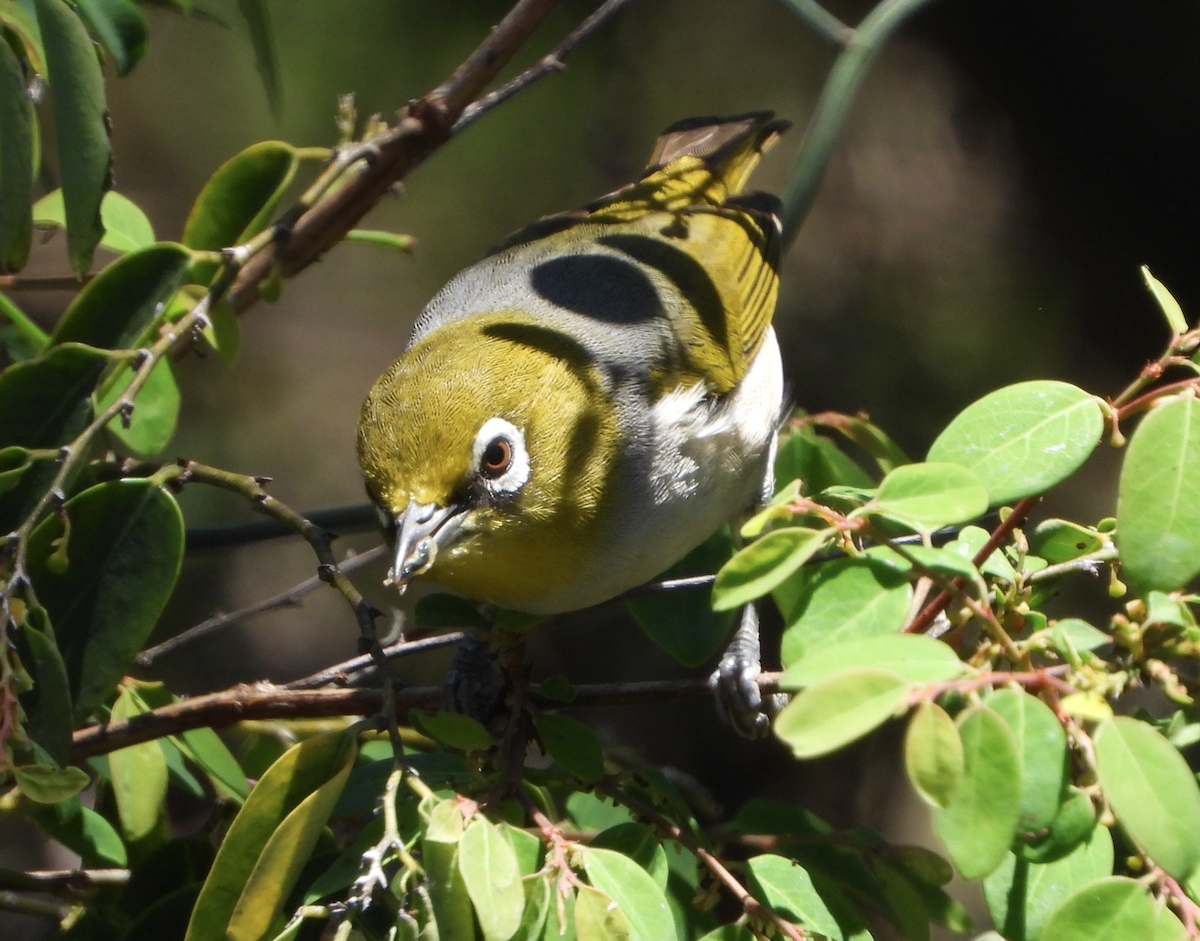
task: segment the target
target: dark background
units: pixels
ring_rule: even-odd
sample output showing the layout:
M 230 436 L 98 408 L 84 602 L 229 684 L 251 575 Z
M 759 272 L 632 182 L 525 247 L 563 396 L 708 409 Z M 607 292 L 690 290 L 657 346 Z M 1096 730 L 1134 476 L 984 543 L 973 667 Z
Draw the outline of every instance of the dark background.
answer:
M 1028 378 L 1062 378 L 1101 395 L 1115 395 L 1168 337 L 1137 269 L 1147 263 L 1190 313 L 1199 307 L 1200 7 L 1175 0 L 938 0 L 917 16 L 878 61 L 855 105 L 812 214 L 785 260 L 777 323 L 793 398 L 808 410 L 866 411 L 918 459 L 947 420 L 974 398 L 998 386 Z M 232 370 L 212 358 L 179 363 L 185 413 L 169 453 L 275 479 L 271 492 L 302 510 L 362 500 L 353 443 L 359 405 L 372 381 L 400 350 L 414 316 L 442 283 L 505 234 L 538 215 L 578 205 L 636 175 L 659 129 L 682 117 L 770 108 L 798 125 L 766 160 L 755 181 L 763 189 L 781 188 L 833 55 L 779 0 L 641 0 L 573 56 L 567 69 L 485 118 L 414 173 L 365 223 L 415 235 L 413 257 L 348 243 L 287 286 L 277 305 L 260 304 L 245 317 L 242 357 Z M 110 82 L 118 189 L 146 208 L 161 238 L 178 238 L 191 201 L 210 172 L 242 147 L 273 136 L 301 145 L 331 145 L 336 95 L 353 90 L 361 113 L 389 112 L 442 80 L 509 6 L 502 0 L 293 0 L 272 5 L 284 79 L 283 114 L 273 119 L 233 2 L 213 6 L 231 28 L 151 10 L 151 50 L 130 78 Z M 901 839 L 923 839 L 924 817 L 897 793 L 888 736 L 840 757 L 799 767 L 771 743 L 745 743 L 714 721 L 708 705 L 600 710 L 587 717 L 611 742 L 695 776 L 729 809 L 753 793 L 798 800 L 841 824 L 862 819 Z M 161 673 L 177 690 L 198 692 L 256 679 L 287 680 L 354 654 L 357 630 L 340 597 L 320 591 L 299 607 L 264 616 L 163 661 Z M 313 572 L 311 552 L 296 540 L 192 557 L 157 638 L 298 583 Z M 610 606 L 534 632 L 535 671 L 588 682 L 683 675 Z M 1113 514 L 1117 461 L 1106 445 L 1045 510 L 1089 523 Z M 191 489 L 183 495 L 190 523 L 242 522 L 249 512 L 230 497 Z M 594 5 L 567 1 L 521 60 L 545 51 Z M 413 682 L 436 683 L 446 660 L 434 657 L 405 667 Z M 67 298 L 45 295 L 20 300 L 51 319 Z M 40 249 L 37 271 L 61 272 L 61 246 Z M 830 9 L 855 23 L 871 4 L 839 2 Z M 397 599 L 373 586 L 374 603 L 394 607 Z M 376 540 L 363 534 L 344 542 L 362 549 Z M 376 587 L 382 566 L 357 579 Z

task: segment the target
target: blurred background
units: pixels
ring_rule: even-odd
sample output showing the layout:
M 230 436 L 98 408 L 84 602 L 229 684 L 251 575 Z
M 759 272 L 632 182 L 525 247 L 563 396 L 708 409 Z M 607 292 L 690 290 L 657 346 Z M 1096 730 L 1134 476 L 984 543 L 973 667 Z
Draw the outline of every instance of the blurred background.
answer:
M 881 56 L 860 93 L 811 215 L 785 260 L 777 321 L 792 398 L 807 410 L 865 411 L 918 460 L 941 427 L 969 401 L 998 386 L 1033 377 L 1066 379 L 1100 395 L 1115 395 L 1168 337 L 1137 268 L 1147 263 L 1193 316 L 1200 311 L 1200 185 L 1200 7 L 1169 0 L 941 0 L 920 13 Z M 168 454 L 275 479 L 270 491 L 300 510 L 359 502 L 364 498 L 353 446 L 359 406 L 370 384 L 400 351 L 414 317 L 439 286 L 501 237 L 537 216 L 580 204 L 635 177 L 660 129 L 682 117 L 769 108 L 796 124 L 754 178 L 757 188 L 779 190 L 834 55 L 780 0 L 640 0 L 571 57 L 566 73 L 547 79 L 479 122 L 422 166 L 363 225 L 414 235 L 413 255 L 346 243 L 244 317 L 241 359 L 229 370 L 214 357 L 180 362 L 184 417 Z M 109 82 L 118 189 L 146 209 L 160 238 L 178 239 L 192 199 L 215 168 L 246 145 L 271 137 L 305 145 L 332 145 L 337 95 L 354 92 L 360 116 L 394 109 L 439 84 L 509 7 L 509 0 L 291 0 L 271 6 L 283 79 L 282 111 L 273 117 L 234 1 L 210 4 L 229 26 L 151 8 L 151 48 L 130 77 Z M 773 743 L 745 743 L 717 722 L 709 706 L 606 709 L 584 716 L 612 742 L 703 781 L 727 810 L 754 794 L 797 800 L 839 825 L 865 821 L 898 839 L 921 839 L 922 814 L 897 807 L 888 735 L 830 760 L 797 766 Z M 204 692 L 242 681 L 291 679 L 355 654 L 358 631 L 340 596 L 321 590 L 300 606 L 263 616 L 164 658 L 154 672 L 179 692 Z M 313 573 L 312 554 L 296 539 L 194 555 L 155 639 L 288 588 Z M 531 637 L 536 676 L 564 672 L 578 683 L 684 675 L 611 605 L 554 622 Z M 1116 463 L 1106 447 L 1044 510 L 1090 523 L 1114 513 Z M 212 525 L 249 520 L 248 508 L 231 497 L 190 487 L 182 497 L 190 525 Z M 596 4 L 566 0 L 513 68 L 547 51 Z M 447 658 L 435 654 L 402 667 L 414 684 L 438 683 Z M 383 565 L 356 577 L 375 603 L 388 610 L 398 600 L 379 588 Z M 49 321 L 69 298 L 48 294 L 20 300 Z M 60 245 L 40 248 L 35 272 L 65 272 Z M 853 24 L 872 7 L 869 2 L 830 2 L 829 9 Z M 378 538 L 367 533 L 338 541 L 341 549 L 370 547 Z

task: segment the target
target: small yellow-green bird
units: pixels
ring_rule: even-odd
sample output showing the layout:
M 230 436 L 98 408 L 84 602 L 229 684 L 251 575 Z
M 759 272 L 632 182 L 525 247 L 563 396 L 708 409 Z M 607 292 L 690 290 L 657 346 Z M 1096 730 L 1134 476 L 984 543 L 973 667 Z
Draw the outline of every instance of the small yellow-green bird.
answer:
M 694 118 L 674 124 L 661 135 L 642 179 L 579 210 L 543 218 L 506 239 L 482 260 L 459 273 L 434 297 L 420 317 L 405 351 L 374 385 L 362 409 L 357 446 L 368 491 L 394 534 L 395 555 L 388 581 L 401 589 L 417 574 L 476 600 L 540 615 L 595 605 L 654 578 L 732 518 L 763 501 L 783 398 L 782 366 L 771 322 L 776 301 L 781 238 L 776 198 L 742 191 L 761 154 L 788 125 L 762 112 L 726 118 Z M 757 694 L 757 631 L 751 615 L 723 668 L 752 700 Z

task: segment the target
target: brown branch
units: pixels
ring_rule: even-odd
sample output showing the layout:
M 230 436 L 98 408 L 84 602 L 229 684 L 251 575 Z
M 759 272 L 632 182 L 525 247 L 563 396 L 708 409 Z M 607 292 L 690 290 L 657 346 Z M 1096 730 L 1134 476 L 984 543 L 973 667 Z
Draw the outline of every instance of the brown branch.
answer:
M 124 747 L 202 727 L 223 728 L 245 720 L 324 718 L 338 716 L 378 714 L 384 705 L 384 692 L 379 689 L 345 689 L 293 690 L 271 685 L 237 685 L 224 691 L 188 699 L 134 716 L 125 721 L 85 727 L 74 733 L 71 760 L 75 762 Z M 692 702 L 711 697 L 705 678 L 680 680 L 579 686 L 570 707 Z M 405 717 L 411 708 L 438 709 L 441 690 L 436 687 L 418 687 L 395 691 L 397 718 Z M 765 696 L 778 692 L 779 673 L 763 674 L 758 681 Z M 546 701 L 542 705 L 563 708 L 563 703 Z
M 229 294 L 229 301 L 239 313 L 258 301 L 258 285 L 275 272 L 289 278 L 306 268 L 343 238 L 394 186 L 451 136 L 453 128 L 467 106 L 478 97 L 549 14 L 560 0 L 519 0 L 464 63 L 444 83 L 406 107 L 396 127 L 339 157 L 356 164 L 341 185 L 313 204 L 301 207 L 284 237 L 250 259 L 241 270 Z
M 1157 400 L 1167 395 L 1177 392 L 1200 387 L 1200 378 L 1194 377 L 1174 382 L 1156 388 L 1115 409 L 1119 419 L 1124 419 L 1148 408 Z
M 43 892 L 62 890 L 74 892 L 83 892 L 99 886 L 120 885 L 128 883 L 131 870 L 119 868 L 106 869 L 49 870 L 19 871 L 0 869 L 0 889 Z
M 972 559 L 973 564 L 977 567 L 981 566 L 1011 533 L 1023 521 L 1042 499 L 1041 495 L 1021 499 L 1013 508 L 1009 516 L 996 527 L 991 536 Z M 904 628 L 905 632 L 920 633 L 928 629 L 938 614 L 942 612 L 953 598 L 953 593 L 944 590 L 928 603 L 911 623 Z M 956 576 L 952 584 L 960 591 L 965 584 L 965 579 Z

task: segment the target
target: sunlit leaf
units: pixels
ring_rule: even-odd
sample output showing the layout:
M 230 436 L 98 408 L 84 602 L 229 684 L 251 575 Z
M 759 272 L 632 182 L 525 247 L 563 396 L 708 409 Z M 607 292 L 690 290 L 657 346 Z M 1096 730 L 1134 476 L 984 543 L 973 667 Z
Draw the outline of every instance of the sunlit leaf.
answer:
M 1083 886 L 1066 899 L 1047 920 L 1040 936 L 1041 941 L 1153 941 L 1182 941 L 1187 936 L 1183 926 L 1168 909 L 1151 898 L 1145 886 L 1134 880 L 1122 877 L 1108 877 Z
M 857 667 L 837 673 L 803 690 L 784 709 L 774 721 L 775 734 L 790 747 L 798 758 L 810 758 L 836 750 L 868 733 L 892 717 L 906 700 L 911 684 L 897 674 L 874 667 Z
M 960 783 L 964 768 L 963 746 L 957 727 L 949 715 L 934 702 L 925 701 L 912 712 L 905 739 L 905 765 L 910 780 L 920 796 L 933 806 L 944 807 L 949 805 Z
M 638 863 L 619 853 L 604 849 L 588 848 L 583 854 L 583 865 L 591 884 L 616 902 L 629 924 L 630 936 L 635 941 L 657 941 L 674 937 L 674 924 L 666 901 L 659 887 L 647 872 Z
M 517 860 L 510 844 L 485 817 L 476 816 L 467 827 L 459 845 L 458 863 L 461 874 L 474 907 L 485 941 L 507 941 L 516 931 L 521 922 L 525 901 Z
M 996 692 L 986 700 L 986 705 L 1006 722 L 1013 733 L 1021 758 L 1020 807 L 1019 828 L 1024 831 L 1036 831 L 1046 828 L 1057 815 L 1067 769 L 1067 740 L 1061 724 L 1050 708 L 1039 699 L 1019 690 L 1005 689 Z
M 792 664 L 780 679 L 780 687 L 786 690 L 801 689 L 849 667 L 869 666 L 888 670 L 914 683 L 931 683 L 947 681 L 962 673 L 966 669 L 952 648 L 941 642 L 922 635 L 906 634 L 887 634 L 815 647 Z
M 128 841 L 135 842 L 149 834 L 157 824 L 162 813 L 167 790 L 168 776 L 166 758 L 158 741 L 152 740 L 117 749 L 108 756 L 111 779 L 123 834 Z M 123 722 L 144 711 L 129 689 L 123 689 L 112 709 L 112 722 Z
M 817 530 L 801 527 L 788 527 L 772 531 L 739 551 L 722 568 L 713 587 L 713 607 L 718 610 L 732 610 L 772 591 L 821 549 L 834 534 L 832 530 Z
M 887 475 L 881 483 L 874 499 L 869 505 L 873 511 L 918 527 L 933 529 L 973 519 L 986 511 L 988 504 L 988 491 L 980 480 L 969 470 L 950 461 L 902 465 Z

